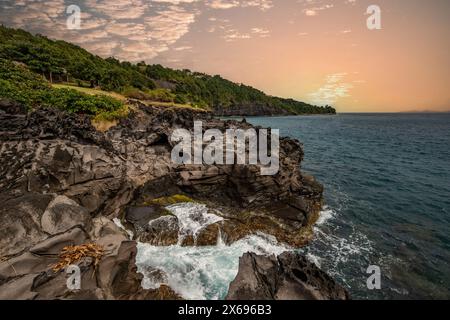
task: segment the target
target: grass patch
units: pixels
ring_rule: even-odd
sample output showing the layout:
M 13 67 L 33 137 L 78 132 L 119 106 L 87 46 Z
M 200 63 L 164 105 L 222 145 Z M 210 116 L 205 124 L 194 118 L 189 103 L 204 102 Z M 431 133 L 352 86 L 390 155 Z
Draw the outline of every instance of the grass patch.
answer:
M 115 99 L 122 101 L 126 101 L 126 97 L 120 94 L 115 92 L 105 91 L 100 89 L 81 87 L 68 84 L 52 84 L 52 88 L 53 87 L 57 89 L 72 89 L 80 92 L 86 94 L 95 96 L 97 95 L 101 95 L 108 96 Z

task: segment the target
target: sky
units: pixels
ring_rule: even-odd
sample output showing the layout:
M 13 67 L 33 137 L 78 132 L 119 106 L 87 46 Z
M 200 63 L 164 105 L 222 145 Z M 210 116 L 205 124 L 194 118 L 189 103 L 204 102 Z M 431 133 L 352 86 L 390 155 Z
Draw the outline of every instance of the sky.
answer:
M 331 104 L 340 112 L 377 112 L 450 111 L 450 0 L 200 0 L 14 0 L 0 0 L 0 23 L 10 27 L 21 28 L 53 38 L 69 41 L 103 57 L 113 56 L 121 60 L 136 62 L 158 63 L 170 67 L 220 75 L 235 82 L 248 84 L 272 95 L 287 97 L 319 105 Z M 381 29 L 370 30 L 366 24 L 371 15 L 366 12 L 370 5 L 377 5 L 381 10 L 379 18 Z M 79 29 L 73 29 L 71 17 L 67 10 L 70 5 L 77 5 L 80 10 Z

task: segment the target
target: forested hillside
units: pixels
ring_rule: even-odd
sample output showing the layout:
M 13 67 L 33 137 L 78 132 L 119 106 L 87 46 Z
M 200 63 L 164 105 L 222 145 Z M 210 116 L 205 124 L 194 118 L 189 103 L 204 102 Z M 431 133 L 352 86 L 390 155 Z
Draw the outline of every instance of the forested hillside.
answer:
M 24 64 L 29 70 L 46 78 L 49 82 L 65 83 L 92 88 L 97 87 L 107 91 L 114 91 L 130 97 L 144 100 L 170 102 L 182 104 L 189 104 L 196 107 L 212 110 L 219 115 L 252 115 L 315 114 L 336 113 L 332 106 L 320 107 L 297 101 L 270 96 L 261 91 L 246 85 L 234 83 L 219 76 L 212 76 L 188 70 L 176 70 L 157 65 L 148 65 L 143 62 L 136 64 L 121 62 L 113 58 L 104 59 L 92 54 L 78 46 L 62 41 L 54 41 L 40 35 L 33 35 L 23 30 L 18 30 L 0 26 L 0 56 L 3 66 L 8 60 Z M 30 104 L 40 102 L 35 98 Z M 1 94 L 5 94 L 5 90 L 0 90 Z

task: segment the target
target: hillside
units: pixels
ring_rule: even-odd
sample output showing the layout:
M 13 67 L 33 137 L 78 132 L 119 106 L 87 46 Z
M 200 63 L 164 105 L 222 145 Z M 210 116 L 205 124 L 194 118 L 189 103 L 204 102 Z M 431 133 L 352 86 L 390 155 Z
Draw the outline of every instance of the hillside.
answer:
M 300 114 L 332 114 L 336 112 L 331 106 L 320 107 L 297 101 L 270 96 L 261 91 L 246 85 L 234 83 L 217 75 L 213 76 L 188 70 L 176 70 L 157 65 L 148 65 L 143 62 L 136 64 L 128 62 L 121 62 L 113 58 L 104 59 L 89 52 L 75 45 L 60 40 L 54 41 L 40 35 L 33 35 L 23 30 L 0 26 L 0 58 L 21 63 L 27 66 L 30 71 L 42 75 L 51 83 L 59 83 L 70 84 L 82 87 L 97 87 L 103 90 L 116 92 L 127 97 L 144 100 L 183 104 L 189 104 L 195 107 L 214 111 L 215 115 L 277 115 Z

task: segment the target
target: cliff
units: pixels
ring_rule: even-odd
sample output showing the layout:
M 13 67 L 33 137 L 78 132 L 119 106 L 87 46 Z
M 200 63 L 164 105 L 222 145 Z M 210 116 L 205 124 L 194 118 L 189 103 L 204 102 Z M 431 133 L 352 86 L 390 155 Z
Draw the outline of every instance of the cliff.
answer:
M 170 153 L 173 146 L 169 139 L 175 128 L 192 129 L 194 120 L 201 119 L 205 128 L 250 128 L 249 124 L 243 122 L 215 120 L 208 112 L 186 109 L 149 106 L 136 101 L 128 101 L 133 105 L 131 114 L 103 133 L 95 129 L 87 115 L 71 114 L 51 108 L 38 108 L 30 112 L 17 104 L 2 100 L 0 104 L 0 210 L 0 298 L 16 299 L 177 299 L 182 298 L 168 286 L 162 286 L 158 289 L 144 290 L 141 286 L 142 275 L 135 268 L 136 240 L 164 246 L 178 242 L 177 234 L 178 222 L 172 217 L 169 224 L 150 223 L 164 215 L 164 204 L 179 201 L 198 201 L 220 210 L 225 219 L 200 231 L 195 240 L 189 237 L 183 240 L 183 246 L 210 245 L 216 242 L 220 231 L 228 244 L 257 232 L 263 232 L 276 237 L 281 242 L 297 247 L 307 244 L 312 236 L 312 227 L 318 216 L 322 200 L 322 186 L 311 177 L 303 175 L 299 168 L 304 155 L 301 145 L 297 140 L 282 138 L 280 142 L 280 170 L 276 176 L 261 176 L 258 166 L 234 165 L 176 165 L 171 162 Z M 69 262 L 78 264 L 81 270 L 83 286 L 81 290 L 71 291 L 66 288 L 66 275 L 63 269 L 51 268 L 60 260 L 62 251 L 69 246 L 78 246 L 92 242 L 103 248 L 99 261 L 90 256 Z M 134 232 L 133 239 L 112 220 L 118 219 Z

